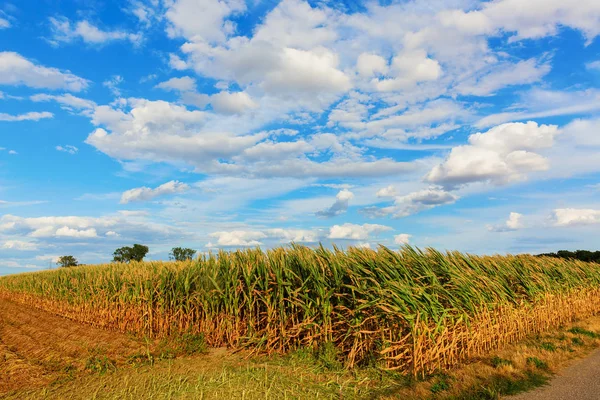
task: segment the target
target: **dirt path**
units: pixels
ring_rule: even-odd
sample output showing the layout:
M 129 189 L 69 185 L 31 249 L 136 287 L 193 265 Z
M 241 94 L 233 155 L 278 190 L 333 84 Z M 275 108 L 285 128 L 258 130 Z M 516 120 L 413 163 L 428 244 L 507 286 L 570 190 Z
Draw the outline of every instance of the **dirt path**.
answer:
M 597 350 L 584 359 L 579 360 L 572 365 L 562 371 L 552 380 L 549 385 L 542 387 L 530 392 L 515 396 L 507 397 L 506 400 L 596 400 L 600 399 L 600 350 Z
M 72 321 L 31 307 L 5 300 L 0 298 L 0 396 L 15 390 L 42 386 L 66 376 L 85 370 L 87 364 L 96 360 L 109 360 L 117 365 L 125 363 L 130 355 L 143 353 L 146 349 L 143 341 L 118 333 L 106 331 Z

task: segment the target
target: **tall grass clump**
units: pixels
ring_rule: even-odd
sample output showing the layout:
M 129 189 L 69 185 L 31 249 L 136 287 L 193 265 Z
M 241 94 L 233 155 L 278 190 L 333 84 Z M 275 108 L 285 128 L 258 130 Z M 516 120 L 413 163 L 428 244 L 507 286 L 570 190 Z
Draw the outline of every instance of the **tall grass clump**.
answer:
M 174 334 L 202 334 L 209 345 L 251 349 L 262 352 L 283 352 L 306 347 L 317 349 L 333 345 L 342 362 L 349 366 L 374 361 L 383 367 L 413 373 L 428 373 L 447 368 L 465 359 L 519 339 L 600 311 L 600 265 L 573 260 L 523 255 L 515 256 L 476 256 L 453 252 L 442 253 L 432 249 L 420 250 L 408 246 L 396 252 L 382 246 L 376 250 L 352 248 L 346 250 L 292 246 L 288 248 L 242 250 L 205 255 L 194 261 L 176 262 L 152 262 L 78 267 L 0 277 L 0 296 L 30 304 L 61 315 L 98 326 L 155 337 L 163 337 Z

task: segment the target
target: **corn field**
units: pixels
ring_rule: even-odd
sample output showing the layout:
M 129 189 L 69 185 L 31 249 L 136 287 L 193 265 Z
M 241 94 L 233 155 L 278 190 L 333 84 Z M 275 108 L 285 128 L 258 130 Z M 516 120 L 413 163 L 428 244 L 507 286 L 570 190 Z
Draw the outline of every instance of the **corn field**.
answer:
M 104 328 L 154 337 L 161 337 L 184 332 L 203 333 L 209 345 L 251 349 L 258 352 L 285 352 L 303 347 L 316 347 L 333 342 L 348 367 L 374 361 L 384 368 L 415 374 L 424 374 L 449 368 L 466 359 L 486 352 L 529 335 L 600 312 L 600 265 L 547 257 L 521 256 L 475 256 L 454 252 L 442 253 L 432 249 L 421 250 L 409 247 L 396 252 L 381 246 L 376 250 L 350 248 L 346 250 L 294 246 L 264 251 L 258 249 L 210 254 L 189 262 L 154 262 L 86 266 L 0 277 L 0 296 L 15 301 L 20 301 L 63 316 Z

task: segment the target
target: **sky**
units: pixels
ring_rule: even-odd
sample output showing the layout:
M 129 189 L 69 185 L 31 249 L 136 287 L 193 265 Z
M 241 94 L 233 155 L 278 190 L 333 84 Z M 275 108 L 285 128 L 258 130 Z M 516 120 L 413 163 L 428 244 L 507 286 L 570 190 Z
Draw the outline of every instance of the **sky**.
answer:
M 167 259 L 171 247 L 191 247 L 200 253 L 258 246 L 265 249 L 288 244 L 398 248 L 406 244 L 480 254 L 535 253 L 568 249 L 598 249 L 600 231 L 600 2 L 596 0 L 395 1 L 211 0 L 26 0 L 0 3 L 0 275 L 53 268 L 59 255 L 73 255 L 82 263 L 110 262 L 115 248 L 140 242 L 150 247 L 147 259 Z

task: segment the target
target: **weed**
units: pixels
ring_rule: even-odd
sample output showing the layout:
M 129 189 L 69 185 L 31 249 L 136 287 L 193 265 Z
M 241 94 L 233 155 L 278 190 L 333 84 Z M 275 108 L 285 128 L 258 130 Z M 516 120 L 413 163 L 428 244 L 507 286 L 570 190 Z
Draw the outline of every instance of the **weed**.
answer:
M 532 365 L 533 365 L 538 369 L 544 370 L 548 370 L 548 364 L 544 361 L 536 357 L 528 357 L 526 360 L 527 364 Z
M 430 391 L 435 394 L 448 390 L 450 387 L 449 377 L 447 375 L 443 374 L 442 373 L 432 385 L 430 388 Z
M 585 344 L 583 340 L 582 339 L 578 337 L 575 337 L 571 339 L 572 344 L 578 346 L 583 346 Z
M 496 368 L 497 368 L 504 365 L 513 365 L 512 361 L 498 357 L 499 356 L 494 356 L 490 361 L 491 365 Z
M 556 351 L 557 349 L 556 345 L 550 342 L 543 342 L 538 346 L 542 349 L 545 350 L 552 352 Z
M 103 355 L 92 355 L 86 360 L 85 369 L 95 373 L 103 374 L 110 371 L 114 371 L 117 369 L 114 361 Z
M 578 335 L 583 335 L 592 338 L 600 338 L 600 335 L 596 333 L 586 329 L 579 327 L 574 327 L 570 329 L 567 332 Z

